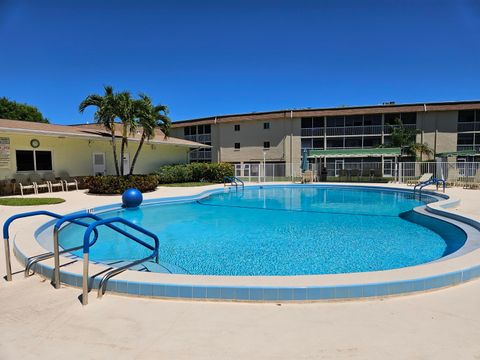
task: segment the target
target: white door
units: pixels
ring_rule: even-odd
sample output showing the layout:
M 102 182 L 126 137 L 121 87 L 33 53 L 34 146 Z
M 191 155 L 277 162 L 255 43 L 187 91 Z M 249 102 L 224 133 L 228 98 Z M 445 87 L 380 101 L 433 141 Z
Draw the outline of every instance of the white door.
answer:
M 344 161 L 343 159 L 341 160 L 335 160 L 335 176 L 338 177 L 339 175 L 340 170 L 343 170 L 344 168 Z
M 384 159 L 384 163 L 383 176 L 386 177 L 393 177 L 393 160 L 391 159 Z
M 130 170 L 129 153 L 124 153 L 123 162 L 123 175 L 128 175 Z
M 105 161 L 105 153 L 93 153 L 93 174 L 94 176 L 101 175 L 105 175 L 106 170 Z

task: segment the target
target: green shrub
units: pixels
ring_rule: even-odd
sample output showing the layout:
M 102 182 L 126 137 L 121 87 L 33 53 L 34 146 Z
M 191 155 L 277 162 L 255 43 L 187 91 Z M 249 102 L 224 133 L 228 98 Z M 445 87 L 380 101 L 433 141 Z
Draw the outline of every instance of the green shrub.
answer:
M 114 176 L 92 176 L 84 178 L 84 182 L 90 193 L 99 194 L 121 194 L 126 190 L 130 188 L 136 188 L 142 192 L 147 192 L 155 190 L 158 184 L 158 180 L 156 175 L 132 175 L 130 176 L 124 176 L 120 177 Z
M 161 167 L 157 172 L 158 180 L 160 184 L 162 184 L 192 182 L 217 182 L 219 183 L 223 181 L 224 177 L 229 176 L 233 176 L 234 173 L 232 165 L 227 163 L 190 163 L 192 164 L 180 165 L 166 165 Z

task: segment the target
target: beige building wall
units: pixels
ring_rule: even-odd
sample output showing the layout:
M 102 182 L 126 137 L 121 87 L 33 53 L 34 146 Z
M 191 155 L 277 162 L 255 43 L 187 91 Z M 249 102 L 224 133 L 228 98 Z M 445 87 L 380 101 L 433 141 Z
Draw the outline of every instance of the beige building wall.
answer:
M 93 153 L 105 153 L 106 171 L 107 174 L 115 174 L 115 169 L 113 159 L 112 148 L 109 140 L 99 139 L 90 139 L 62 136 L 44 136 L 33 134 L 24 134 L 1 132 L 0 137 L 6 137 L 10 139 L 10 160 L 8 168 L 0 168 L 0 179 L 10 179 L 17 171 L 16 157 L 15 150 L 33 150 L 30 144 L 31 139 L 38 139 L 41 145 L 35 150 L 48 150 L 52 152 L 53 172 L 57 174 L 64 171 L 68 172 L 71 176 L 84 176 L 93 174 Z M 149 173 L 155 171 L 160 165 L 175 163 L 183 163 L 187 162 L 188 156 L 188 147 L 183 147 L 171 145 L 150 144 L 146 143 L 143 148 L 135 167 L 135 173 Z M 133 159 L 138 142 L 129 142 L 128 151 L 130 158 L 130 164 Z M 118 155 L 120 151 L 120 142 L 118 142 Z
M 457 133 L 458 111 L 433 111 L 431 112 L 417 112 L 417 127 L 423 132 L 416 137 L 418 142 L 422 141 L 430 146 L 437 153 L 456 151 L 457 147 Z
M 220 147 L 219 159 L 224 162 L 263 161 L 265 151 L 265 161 L 288 161 L 290 157 L 290 135 L 292 132 L 292 124 L 291 119 L 280 118 L 267 121 L 246 121 L 223 123 L 214 125 L 215 132 L 213 136 Z M 270 142 L 270 148 L 265 150 L 263 145 L 266 141 Z M 270 123 L 270 129 L 264 129 L 264 123 Z M 240 150 L 234 148 L 234 143 L 240 143 Z M 235 125 L 240 125 L 240 131 L 234 131 Z

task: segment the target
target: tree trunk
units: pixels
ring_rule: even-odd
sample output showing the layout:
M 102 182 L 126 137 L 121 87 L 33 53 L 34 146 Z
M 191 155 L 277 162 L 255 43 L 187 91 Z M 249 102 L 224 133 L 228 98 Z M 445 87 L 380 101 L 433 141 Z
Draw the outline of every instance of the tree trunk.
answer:
M 124 156 L 126 145 L 127 140 L 127 136 L 128 132 L 126 130 L 126 126 L 124 122 L 123 125 L 122 134 L 121 151 L 120 168 L 121 176 L 125 175 L 124 174 Z
M 118 163 L 117 153 L 116 149 L 116 145 L 115 130 L 113 130 L 112 133 L 112 143 L 113 155 L 115 167 L 116 175 L 118 176 L 120 175 Z
M 137 149 L 135 154 L 131 165 L 129 174 L 132 175 L 133 175 L 133 171 L 137 160 L 143 145 L 145 140 L 145 135 L 143 132 Z

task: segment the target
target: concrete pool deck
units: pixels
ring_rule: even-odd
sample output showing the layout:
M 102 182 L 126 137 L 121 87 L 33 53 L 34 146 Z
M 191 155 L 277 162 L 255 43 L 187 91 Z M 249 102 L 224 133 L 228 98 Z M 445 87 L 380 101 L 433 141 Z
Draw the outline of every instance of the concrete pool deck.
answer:
M 0 302 L 2 306 L 0 352 L 0 359 L 21 358 L 50 358 L 79 357 L 92 359 L 116 357 L 120 359 L 167 358 L 175 359 L 246 358 L 302 359 L 317 358 L 363 358 L 367 359 L 402 358 L 480 358 L 480 309 L 478 302 L 480 295 L 480 280 L 437 291 L 394 298 L 344 302 L 276 305 L 272 304 L 214 303 L 131 298 L 107 294 L 101 301 L 91 295 L 89 306 L 83 307 L 75 300 L 79 293 L 78 289 L 63 287 L 56 292 L 47 282 L 36 275 L 25 280 L 20 272 L 11 283 L 0 281 Z M 66 199 L 66 203 L 48 206 L 48 210 L 65 213 L 84 207 L 92 207 L 119 201 L 119 197 L 105 197 L 86 195 L 82 192 L 56 193 Z M 447 194 L 462 200 L 455 210 L 480 220 L 480 190 L 447 189 Z M 160 188 L 154 193 L 146 194 L 146 198 L 192 194 L 199 192 L 198 188 Z M 1 207 L 0 217 L 3 222 L 9 216 L 28 208 Z M 12 264 L 14 272 L 23 270 L 15 259 Z M 0 270 L 5 268 L 3 255 L 0 262 Z

